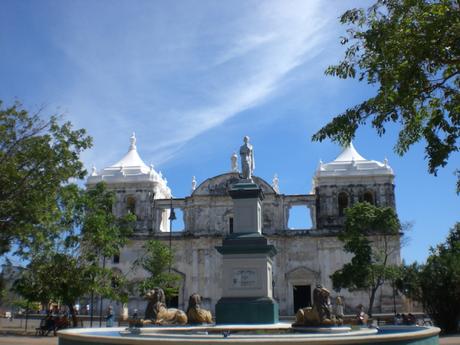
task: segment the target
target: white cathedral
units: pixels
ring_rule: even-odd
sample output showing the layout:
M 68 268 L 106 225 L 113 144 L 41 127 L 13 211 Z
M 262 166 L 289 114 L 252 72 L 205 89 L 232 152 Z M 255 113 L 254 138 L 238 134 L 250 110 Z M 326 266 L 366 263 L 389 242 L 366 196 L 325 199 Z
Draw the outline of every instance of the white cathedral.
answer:
M 204 308 L 214 311 L 215 305 L 221 296 L 222 257 L 214 247 L 221 245 L 223 237 L 233 232 L 233 203 L 227 189 L 240 178 L 235 155 L 231 157 L 231 170 L 207 179 L 197 186 L 193 178 L 191 195 L 184 198 L 174 198 L 165 177 L 144 163 L 137 151 L 134 133 L 127 154 L 115 164 L 98 171 L 94 168 L 87 181 L 88 188 L 102 181 L 117 194 L 113 211 L 118 217 L 132 211 L 137 217 L 135 232 L 128 244 L 109 264 L 115 270 L 126 275 L 131 281 L 142 280 L 146 273 L 140 269 L 132 270 L 133 262 L 142 255 L 143 241 L 154 238 L 172 245 L 175 256 L 174 270 L 181 278 L 178 298 L 175 302 L 179 308 L 186 309 L 189 295 L 196 292 L 202 296 Z M 294 315 L 298 308 L 311 304 L 313 288 L 319 283 L 332 291 L 331 275 L 352 257 L 343 251 L 343 243 L 336 238 L 344 223 L 344 209 L 360 201 L 366 201 L 379 206 L 395 207 L 394 174 L 387 161 L 380 162 L 363 158 L 350 143 L 331 163 L 320 162 L 314 174 L 312 192 L 292 195 L 281 194 L 276 175 L 271 185 L 259 177 L 253 176 L 254 182 L 259 185 L 265 196 L 262 202 L 262 232 L 276 248 L 278 253 L 273 259 L 273 284 L 274 297 L 278 302 L 281 316 Z M 310 211 L 312 225 L 310 229 L 295 230 L 288 227 L 290 208 L 299 205 L 306 206 Z M 394 297 L 392 287 L 384 285 L 376 298 L 374 312 L 392 312 L 394 307 Z M 332 292 L 332 296 L 341 295 L 344 300 L 347 312 L 353 312 L 358 304 L 368 304 L 368 295 L 363 292 L 349 292 L 343 289 L 339 292 Z M 171 231 L 169 217 L 171 208 L 182 210 L 184 227 L 183 232 Z M 128 310 L 138 309 L 141 316 L 146 304 L 141 296 L 130 296 Z M 392 264 L 400 264 L 400 238 L 394 238 L 393 245 L 396 249 L 390 259 Z M 121 305 L 111 304 L 121 312 Z

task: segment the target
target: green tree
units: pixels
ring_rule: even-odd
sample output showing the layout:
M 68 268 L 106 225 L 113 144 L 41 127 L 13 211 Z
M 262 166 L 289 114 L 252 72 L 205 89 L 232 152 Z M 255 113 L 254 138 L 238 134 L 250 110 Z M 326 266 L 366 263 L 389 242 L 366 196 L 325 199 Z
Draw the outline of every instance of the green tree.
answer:
M 57 210 L 56 200 L 62 185 L 72 178 L 83 178 L 86 173 L 79 158 L 80 153 L 91 146 L 91 138 L 87 136 L 84 129 L 73 130 L 70 122 L 59 124 L 58 117 L 52 116 L 45 120 L 42 116 L 41 111 L 32 114 L 25 110 L 19 102 L 6 108 L 0 100 L 0 255 L 9 251 L 13 243 L 17 245 L 18 253 L 24 253 L 31 244 L 36 244 L 46 239 L 51 229 L 43 226 L 48 223 Z
M 174 254 L 168 247 L 158 240 L 149 240 L 144 244 L 143 249 L 145 254 L 134 262 L 134 268 L 142 267 L 150 275 L 140 283 L 139 288 L 141 295 L 145 294 L 145 292 L 159 286 L 164 290 L 166 298 L 169 299 L 177 295 L 178 291 L 178 280 L 180 279 L 179 275 L 169 269 L 173 266 Z
M 326 74 L 344 78 L 356 78 L 376 87 L 376 95 L 349 109 L 337 116 L 314 135 L 312 140 L 321 141 L 328 138 L 343 144 L 351 141 L 358 127 L 370 122 L 379 135 L 383 135 L 388 124 L 393 122 L 401 126 L 398 139 L 395 145 L 395 151 L 402 156 L 415 142 L 424 140 L 429 173 L 436 174 L 438 168 L 446 165 L 451 154 L 459 150 L 460 120 L 460 46 L 458 42 L 460 35 L 460 3 L 456 0 L 379 0 L 368 9 L 352 9 L 345 12 L 340 19 L 341 23 L 348 26 L 347 35 L 340 41 L 347 47 L 344 58 L 339 64 L 328 68 Z M 456 190 L 460 193 L 460 173 L 457 169 L 458 181 Z
M 420 272 L 423 266 L 415 262 L 409 265 L 404 264 L 400 267 L 400 271 L 398 275 L 397 279 L 395 279 L 395 288 L 409 298 L 416 301 L 422 301 L 422 295 L 420 279 Z
M 95 185 L 95 187 L 83 192 L 83 197 L 84 209 L 81 236 L 81 242 L 84 246 L 85 256 L 86 260 L 93 262 L 98 262 L 119 253 L 120 249 L 126 244 L 128 238 L 132 233 L 136 216 L 130 213 L 120 218 L 117 217 L 113 214 L 112 209 L 115 202 L 115 194 L 107 189 L 106 184 L 102 182 Z
M 35 257 L 29 265 L 20 279 L 16 282 L 15 287 L 16 291 L 28 301 L 39 301 L 47 303 L 51 301 L 58 301 L 67 306 L 71 315 L 74 327 L 78 326 L 76 314 L 74 307 L 78 298 L 83 296 L 88 292 L 91 285 L 93 276 L 97 274 L 97 267 L 93 267 L 86 265 L 79 257 L 63 253 L 56 252 L 52 253 L 47 252 Z
M 406 284 L 401 284 L 404 293 L 421 302 L 425 310 L 442 330 L 447 333 L 455 332 L 459 331 L 460 315 L 460 277 L 460 223 L 456 223 L 454 227 L 451 229 L 446 241 L 435 248 L 430 249 L 431 253 L 427 260 L 426 264 L 420 266 L 416 264 L 412 264 L 405 269 L 406 274 L 403 278 Z
M 394 209 L 387 207 L 380 208 L 367 203 L 357 203 L 345 210 L 346 218 L 344 230 L 338 236 L 340 240 L 344 242 L 344 251 L 353 254 L 351 262 L 344 264 L 342 268 L 334 273 L 331 277 L 335 289 L 347 288 L 351 291 L 358 290 L 365 290 L 369 292 L 369 301 L 368 314 L 371 316 L 377 290 L 388 280 L 393 280 L 397 272 L 397 268 L 390 258 L 393 253 L 399 249 L 399 233 L 401 226 Z
M 122 218 L 116 218 L 112 212 L 112 206 L 114 202 L 114 193 L 107 190 L 104 183 L 100 183 L 93 189 L 85 191 L 80 189 L 75 185 L 67 185 L 61 189 L 58 203 L 60 216 L 56 222 L 52 222 L 49 226 L 56 228 L 54 237 L 48 239 L 33 247 L 31 259 L 23 275 L 16 283 L 16 290 L 25 298 L 29 300 L 36 298 L 42 301 L 59 301 L 65 304 L 71 313 L 74 326 L 78 326 L 74 305 L 78 299 L 93 292 L 112 299 L 123 299 L 127 297 L 121 288 L 124 279 L 103 264 L 105 258 L 118 252 L 125 245 L 134 225 L 135 216 L 130 214 Z

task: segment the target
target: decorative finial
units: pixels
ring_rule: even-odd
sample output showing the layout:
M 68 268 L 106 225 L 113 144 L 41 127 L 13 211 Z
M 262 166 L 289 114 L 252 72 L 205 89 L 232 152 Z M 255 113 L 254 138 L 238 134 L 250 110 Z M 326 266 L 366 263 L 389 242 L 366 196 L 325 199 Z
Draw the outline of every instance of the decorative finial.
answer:
M 352 168 L 356 168 L 356 162 L 354 157 L 353 155 L 351 162 L 351 164 Z
M 135 132 L 133 132 L 131 137 L 130 138 L 130 150 L 134 150 L 138 149 L 136 147 L 136 139 Z
M 320 158 L 319 163 L 319 169 L 320 171 L 324 171 L 324 164 L 322 160 Z
M 231 171 L 234 172 L 238 172 L 238 157 L 236 153 L 237 152 L 233 152 L 232 156 L 231 157 Z
M 194 175 L 192 178 L 192 186 L 191 184 L 192 188 L 192 192 L 196 189 L 197 181 L 196 182 L 196 178 Z
M 279 179 L 277 174 L 275 174 L 273 178 L 272 185 L 272 186 L 276 193 L 277 193 L 281 192 L 279 190 Z
M 91 176 L 97 176 L 97 170 L 94 164 L 92 167 L 92 171 Z
M 388 160 L 386 156 L 384 159 L 384 166 L 387 167 L 388 167 Z

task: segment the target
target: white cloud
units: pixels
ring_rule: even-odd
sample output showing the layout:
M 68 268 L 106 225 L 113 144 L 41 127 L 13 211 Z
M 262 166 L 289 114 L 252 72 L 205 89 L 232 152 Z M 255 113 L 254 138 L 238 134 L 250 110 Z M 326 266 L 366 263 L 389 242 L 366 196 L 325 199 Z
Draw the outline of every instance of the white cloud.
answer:
M 69 111 L 77 125 L 88 128 L 96 140 L 96 153 L 86 154 L 85 159 L 91 159 L 100 166 L 110 163 L 125 150 L 130 132 L 134 130 L 148 140 L 148 160 L 158 164 L 173 157 L 184 143 L 243 111 L 260 104 L 277 93 L 284 77 L 295 68 L 307 62 L 317 54 L 327 33 L 325 29 L 328 20 L 333 20 L 321 0 L 299 1 L 232 2 L 232 7 L 227 17 L 221 14 L 227 9 L 196 2 L 200 6 L 182 9 L 154 4 L 146 5 L 139 20 L 128 18 L 126 23 L 116 16 L 124 16 L 114 9 L 103 17 L 97 11 L 87 14 L 87 25 L 83 27 L 78 16 L 65 17 L 67 30 L 56 36 L 56 42 L 74 66 L 74 81 L 66 92 L 65 103 L 70 104 Z

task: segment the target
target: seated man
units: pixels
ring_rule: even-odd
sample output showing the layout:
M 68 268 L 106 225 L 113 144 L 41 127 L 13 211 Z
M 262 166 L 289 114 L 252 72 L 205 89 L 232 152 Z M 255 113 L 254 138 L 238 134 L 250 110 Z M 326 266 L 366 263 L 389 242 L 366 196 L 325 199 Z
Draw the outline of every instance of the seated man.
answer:
M 67 328 L 70 326 L 69 318 L 68 320 L 67 315 L 63 314 L 62 317 L 55 320 L 55 331 Z
M 369 316 L 364 312 L 364 306 L 360 304 L 360 305 L 357 306 L 358 311 L 356 317 L 358 325 L 367 325 L 368 320 Z
M 36 330 L 39 335 L 42 335 L 47 336 L 52 330 L 55 334 L 55 321 L 53 316 L 52 315 L 51 311 L 47 311 L 47 312 L 46 316 L 42 319 L 40 323 L 40 327 Z

